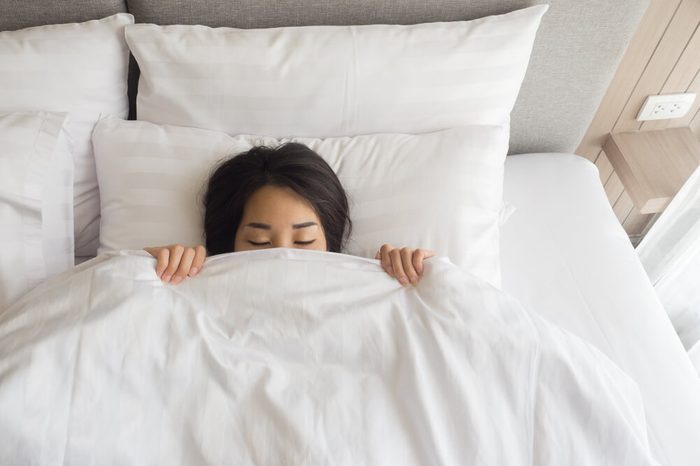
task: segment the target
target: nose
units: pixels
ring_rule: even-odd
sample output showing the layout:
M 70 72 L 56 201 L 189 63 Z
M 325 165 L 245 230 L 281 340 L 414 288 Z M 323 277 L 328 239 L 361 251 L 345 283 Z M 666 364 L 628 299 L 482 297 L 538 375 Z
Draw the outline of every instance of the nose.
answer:
M 291 248 L 295 247 L 293 241 L 289 238 L 276 238 L 270 242 L 272 242 L 272 247 L 275 248 Z

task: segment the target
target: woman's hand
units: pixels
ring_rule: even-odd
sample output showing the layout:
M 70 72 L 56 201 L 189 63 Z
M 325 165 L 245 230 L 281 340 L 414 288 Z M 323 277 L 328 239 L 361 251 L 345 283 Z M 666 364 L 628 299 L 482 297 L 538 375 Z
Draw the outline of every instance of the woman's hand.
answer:
M 143 249 L 157 259 L 156 269 L 156 273 L 161 280 L 167 283 L 178 284 L 188 276 L 191 277 L 197 274 L 201 269 L 206 258 L 206 250 L 204 246 L 188 247 L 177 244 L 160 247 L 148 247 Z
M 404 286 L 411 284 L 416 285 L 422 277 L 423 269 L 423 261 L 435 255 L 433 251 L 422 249 L 414 249 L 406 247 L 402 248 L 395 248 L 391 245 L 385 243 L 376 254 L 374 258 L 380 260 L 383 268 L 389 275 L 395 278 Z

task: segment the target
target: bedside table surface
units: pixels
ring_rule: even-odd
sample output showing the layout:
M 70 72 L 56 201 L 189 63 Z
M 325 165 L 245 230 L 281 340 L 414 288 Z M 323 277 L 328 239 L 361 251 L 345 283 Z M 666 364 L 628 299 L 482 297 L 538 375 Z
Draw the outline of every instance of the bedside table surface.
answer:
M 634 132 L 611 133 L 603 148 L 614 169 L 635 205 L 641 213 L 654 213 L 662 211 L 680 189 L 687 179 L 700 164 L 700 142 L 688 128 L 671 128 L 662 130 Z

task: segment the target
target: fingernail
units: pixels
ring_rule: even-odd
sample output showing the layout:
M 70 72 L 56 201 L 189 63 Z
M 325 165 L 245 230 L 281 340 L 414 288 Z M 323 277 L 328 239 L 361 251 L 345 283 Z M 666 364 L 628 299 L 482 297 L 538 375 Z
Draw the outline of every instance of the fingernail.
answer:
M 174 284 L 177 284 L 181 282 L 182 281 L 182 277 L 178 276 L 176 277 L 172 280 L 173 285 Z
M 405 278 L 403 278 L 399 280 L 402 285 L 405 286 L 409 283 L 408 282 Z
M 171 275 L 167 275 L 163 276 L 163 282 L 167 282 L 171 279 Z
M 190 276 L 194 276 L 198 271 L 199 270 L 195 267 L 192 267 L 190 271 Z

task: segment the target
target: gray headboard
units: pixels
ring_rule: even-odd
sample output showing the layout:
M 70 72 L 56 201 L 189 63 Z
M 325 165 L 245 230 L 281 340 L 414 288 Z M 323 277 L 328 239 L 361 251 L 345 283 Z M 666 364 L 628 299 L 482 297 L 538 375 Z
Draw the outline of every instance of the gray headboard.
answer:
M 411 24 L 423 22 L 465 20 L 506 12 L 540 3 L 549 3 L 550 7 L 541 24 L 526 77 L 512 114 L 510 153 L 539 152 L 573 152 L 584 135 L 649 0 L 403 0 L 128 0 L 0 0 L 0 31 L 36 25 L 87 20 L 102 17 L 120 11 L 130 11 L 138 22 L 151 22 L 161 24 L 199 24 L 248 28 L 326 24 L 365 24 L 380 23 Z M 133 72 L 131 85 L 132 97 L 135 90 L 136 72 Z

